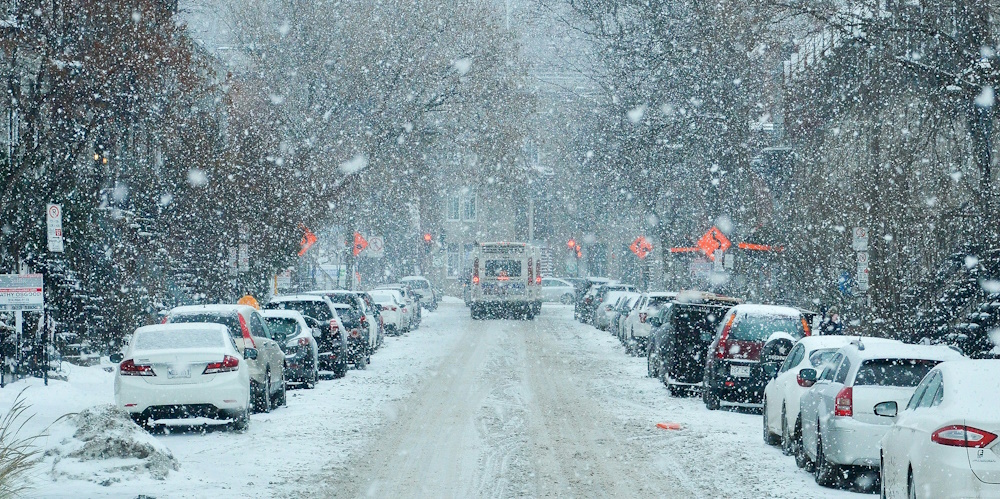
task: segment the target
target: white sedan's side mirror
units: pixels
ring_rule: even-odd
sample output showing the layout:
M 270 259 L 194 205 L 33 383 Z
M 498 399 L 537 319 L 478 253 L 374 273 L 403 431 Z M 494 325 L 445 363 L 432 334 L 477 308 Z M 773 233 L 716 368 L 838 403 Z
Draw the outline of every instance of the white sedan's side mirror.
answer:
M 874 406 L 874 413 L 879 416 L 893 418 L 897 416 L 898 412 L 898 406 L 897 402 L 893 401 L 888 401 L 879 403 Z

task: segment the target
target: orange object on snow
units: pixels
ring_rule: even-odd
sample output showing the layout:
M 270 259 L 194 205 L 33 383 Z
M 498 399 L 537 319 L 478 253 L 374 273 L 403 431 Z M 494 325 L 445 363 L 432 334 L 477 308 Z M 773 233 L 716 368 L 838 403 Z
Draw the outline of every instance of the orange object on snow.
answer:
M 659 428 L 669 430 L 680 430 L 682 426 L 678 423 L 667 422 L 665 423 L 658 423 L 655 425 Z

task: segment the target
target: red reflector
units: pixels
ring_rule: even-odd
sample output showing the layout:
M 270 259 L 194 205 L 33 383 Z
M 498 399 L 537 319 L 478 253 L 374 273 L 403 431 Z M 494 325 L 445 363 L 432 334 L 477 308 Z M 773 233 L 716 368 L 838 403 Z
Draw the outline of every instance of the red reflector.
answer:
M 298 339 L 297 344 L 300 346 L 306 346 L 310 345 L 310 339 L 307 337 L 302 337 Z
M 130 404 L 125 404 L 125 407 L 134 407 L 138 404 L 132 403 L 128 403 Z
M 734 386 L 736 384 L 732 381 L 727 381 L 723 384 L 725 384 L 725 386 L 730 387 Z
M 357 329 L 352 329 L 350 333 L 350 337 L 355 338 L 359 338 L 360 336 L 360 331 Z

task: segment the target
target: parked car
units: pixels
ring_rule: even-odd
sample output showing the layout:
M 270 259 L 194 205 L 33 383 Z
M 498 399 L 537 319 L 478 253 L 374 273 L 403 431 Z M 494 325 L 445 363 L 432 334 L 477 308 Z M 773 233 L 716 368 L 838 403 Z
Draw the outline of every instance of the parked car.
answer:
M 397 336 L 409 331 L 410 319 L 409 313 L 406 309 L 406 301 L 401 292 L 396 290 L 377 289 L 369 292 L 373 299 L 381 308 L 387 332 L 387 334 Z
M 111 361 L 119 364 L 115 374 L 114 387 L 115 404 L 122 410 L 128 413 L 137 424 L 146 428 L 160 420 L 200 417 L 229 421 L 233 430 L 244 431 L 249 427 L 249 415 L 252 408 L 250 370 L 248 365 L 259 353 L 251 347 L 240 350 L 227 327 L 219 324 L 199 323 L 143 326 L 137 329 L 132 335 L 125 351 L 111 356 Z
M 625 323 L 627 318 L 643 296 L 639 293 L 628 293 L 621 298 L 616 306 L 615 313 L 612 318 L 611 325 L 612 334 L 614 334 L 628 351 L 628 346 L 625 335 Z
M 347 337 L 345 333 L 346 329 L 332 302 L 321 296 L 297 294 L 273 297 L 263 308 L 273 310 L 294 310 L 302 314 L 309 325 L 319 329 L 320 334 L 317 338 L 318 358 L 320 371 L 332 372 L 334 378 L 340 378 L 345 376 L 348 368 L 349 360 Z
M 1000 389 L 995 382 L 1000 376 L 1000 360 L 944 361 L 924 376 L 903 410 L 896 400 L 888 400 L 875 405 L 874 412 L 885 419 L 894 421 L 880 441 L 880 465 L 883 498 L 947 497 L 1000 497 Z
M 593 277 L 588 279 L 588 285 L 582 293 L 576 303 L 574 310 L 574 318 L 579 321 L 585 323 L 590 323 L 593 317 L 593 311 L 597 304 L 596 300 L 597 294 L 601 287 L 614 281 L 604 278 L 597 278 Z
M 594 316 L 591 323 L 600 330 L 609 331 L 612 317 L 618 312 L 615 308 L 620 298 L 633 291 L 622 289 L 607 292 L 600 300 L 598 306 L 595 307 L 593 313 Z
M 647 352 L 646 344 L 651 330 L 651 326 L 647 319 L 657 314 L 662 307 L 669 303 L 676 297 L 676 293 L 670 292 L 651 292 L 643 294 L 626 318 L 623 333 L 626 350 L 633 355 L 641 355 Z
M 223 304 L 221 305 L 201 305 L 176 307 L 170 310 L 164 319 L 164 323 L 212 323 L 221 324 L 227 327 L 241 355 L 246 348 L 253 348 L 257 351 L 254 357 L 246 359 L 254 401 L 254 409 L 259 412 L 270 412 L 274 406 L 286 404 L 286 390 L 284 374 L 284 354 L 276 342 L 271 336 L 269 329 L 259 311 L 251 306 Z
M 395 290 L 402 294 L 405 301 L 403 313 L 407 318 L 407 330 L 413 330 L 418 328 L 421 320 L 421 307 L 419 303 L 419 299 L 408 285 L 398 284 L 391 284 L 378 286 L 375 290 Z
M 852 338 L 847 336 L 835 335 L 826 336 L 810 336 L 802 338 L 793 346 L 784 362 L 777 369 L 773 363 L 763 365 L 766 373 L 774 378 L 766 384 L 764 395 L 763 410 L 764 441 L 769 444 L 781 443 L 783 452 L 787 455 L 794 455 L 801 443 L 801 426 L 799 404 L 801 397 L 808 389 L 805 381 L 798 375 L 802 369 L 810 368 L 821 372 L 837 354 L 838 349 L 849 344 Z
M 372 312 L 361 297 L 353 291 L 345 290 L 322 290 L 305 293 L 312 295 L 322 296 L 332 302 L 344 326 L 348 344 L 347 359 L 359 370 L 366 369 L 370 361 L 371 355 L 376 349 L 378 334 L 378 325 Z
M 425 307 L 430 311 L 434 311 L 438 306 L 439 301 L 438 296 L 430 282 L 425 277 L 419 276 L 406 276 L 400 280 L 402 284 L 408 285 L 419 298 L 420 304 Z
M 568 304 L 573 303 L 576 295 L 576 289 L 572 283 L 562 279 L 550 277 L 544 277 L 541 282 L 542 288 L 541 292 L 542 300 L 546 302 L 558 302 L 564 304 Z
M 806 368 L 799 373 L 803 380 L 816 383 L 800 399 L 800 412 L 802 435 L 801 454 L 796 461 L 813 469 L 816 482 L 824 486 L 837 486 L 851 468 L 877 468 L 880 463 L 879 442 L 893 421 L 875 414 L 875 405 L 887 401 L 893 401 L 901 405 L 910 399 L 919 383 L 930 370 L 943 361 L 964 359 L 962 355 L 946 346 L 912 345 L 892 340 L 874 340 L 865 338 L 856 340 L 839 350 L 829 366 L 818 376 L 816 369 Z
M 374 300 L 368 292 L 362 291 L 354 291 L 364 302 L 367 314 L 373 318 L 372 323 L 376 325 L 376 339 L 374 343 L 374 348 L 373 352 L 380 348 L 384 342 L 385 332 L 385 327 L 381 307 Z
M 784 361 L 796 341 L 810 334 L 808 322 L 798 309 L 773 305 L 741 304 L 732 308 L 725 316 L 713 339 L 706 357 L 703 399 L 709 410 L 717 409 L 723 404 L 745 407 L 760 407 L 763 397 L 764 388 L 769 378 L 763 370 L 764 363 L 772 362 L 779 364 Z
M 319 379 L 318 343 L 316 338 L 322 334 L 318 328 L 311 327 L 301 313 L 295 310 L 262 310 L 261 312 L 271 332 L 272 336 L 285 353 L 285 376 L 286 382 L 296 383 L 310 389 L 315 387 Z
M 681 292 L 668 307 L 663 307 L 651 323 L 652 328 L 647 345 L 647 372 L 649 377 L 659 377 L 668 388 L 672 396 L 681 396 L 703 387 L 705 356 L 713 337 L 727 311 L 735 304 L 741 303 L 738 299 L 705 293 Z

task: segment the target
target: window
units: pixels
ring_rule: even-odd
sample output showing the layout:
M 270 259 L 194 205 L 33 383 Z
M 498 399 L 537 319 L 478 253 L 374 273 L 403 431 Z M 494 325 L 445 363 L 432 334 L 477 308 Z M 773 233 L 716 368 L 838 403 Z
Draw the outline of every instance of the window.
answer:
M 456 244 L 449 244 L 447 247 L 447 265 L 448 277 L 455 278 L 459 277 L 463 268 L 462 255 L 460 251 L 460 246 Z
M 477 214 L 477 199 L 475 193 L 467 193 L 462 199 L 462 221 L 475 221 Z
M 831 362 L 823 371 L 819 379 L 827 381 L 832 381 L 833 378 L 838 366 L 843 358 L 842 354 L 837 354 Z
M 793 367 L 799 364 L 804 356 L 805 348 L 803 344 L 797 344 L 791 351 L 781 367 L 780 372 L 782 373 L 787 371 Z
M 796 338 L 804 337 L 804 331 L 801 318 L 797 317 L 754 315 L 747 314 L 739 318 L 731 332 L 731 338 L 735 340 L 750 341 L 764 341 L 776 332 L 784 332 Z
M 926 389 L 923 393 L 917 405 L 918 408 L 924 408 L 932 406 L 940 391 L 942 379 L 938 372 L 928 376 L 929 380 L 926 386 Z
M 859 386 L 868 385 L 877 386 L 915 387 L 933 367 L 937 365 L 937 361 L 922 359 L 872 359 L 864 362 L 857 373 L 854 385 Z
M 252 336 L 257 337 L 266 338 L 270 339 L 271 337 L 269 331 L 260 318 L 257 314 L 251 314 L 249 324 L 249 328 Z
M 461 212 L 461 197 L 458 195 L 452 195 L 448 197 L 446 211 L 448 220 L 460 220 Z
M 851 368 L 851 364 L 849 359 L 845 358 L 841 364 L 835 375 L 834 381 L 838 383 L 846 383 L 847 378 L 849 372 Z

